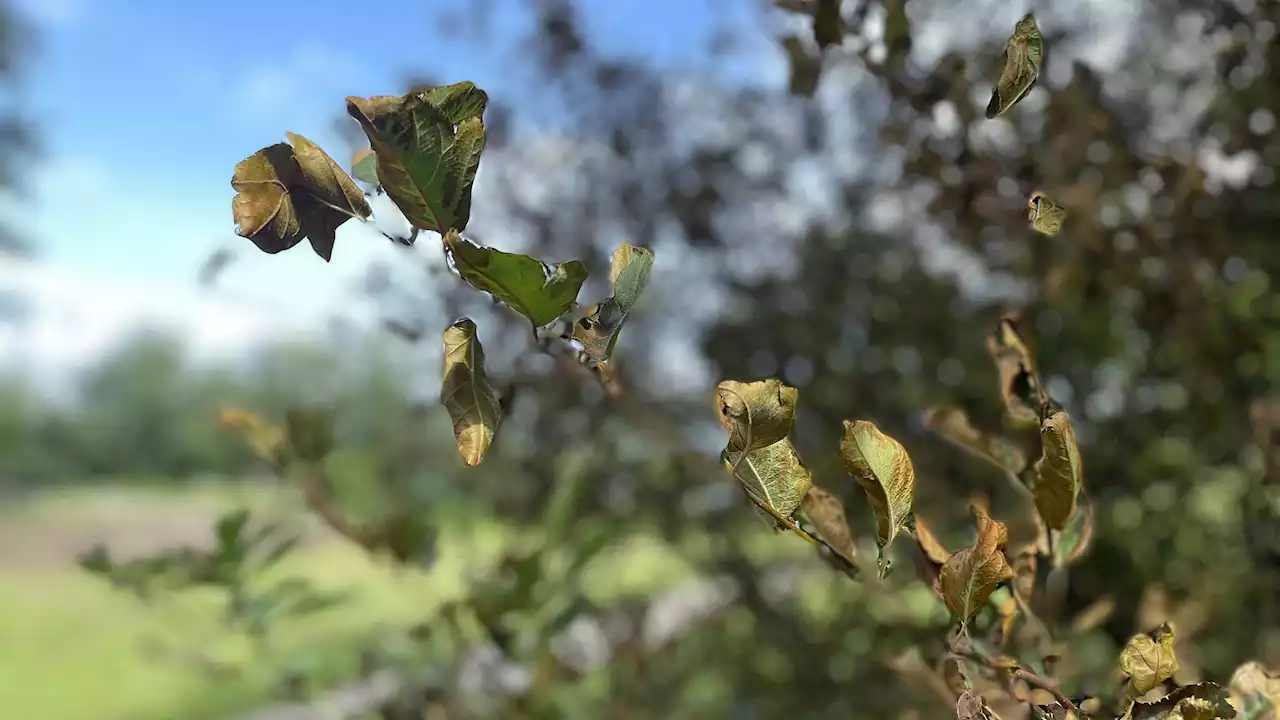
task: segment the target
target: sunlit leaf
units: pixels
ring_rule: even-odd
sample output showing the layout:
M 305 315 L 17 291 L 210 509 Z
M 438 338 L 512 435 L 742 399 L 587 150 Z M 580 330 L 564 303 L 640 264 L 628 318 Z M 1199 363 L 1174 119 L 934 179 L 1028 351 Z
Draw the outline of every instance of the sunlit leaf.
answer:
M 491 294 L 504 304 L 528 318 L 535 327 L 542 327 L 552 322 L 574 306 L 579 291 L 588 274 L 586 266 L 580 261 L 575 260 L 559 264 L 549 271 L 544 264 L 535 258 L 525 255 L 508 253 L 485 247 L 479 247 L 464 239 L 455 231 L 445 233 L 444 242 L 454 266 L 465 281 L 480 290 Z
M 1135 702 L 1124 716 L 1124 720 L 1214 720 L 1236 718 L 1237 714 L 1228 701 L 1228 694 L 1226 690 L 1211 682 L 1204 682 L 1193 685 L 1180 687 L 1159 701 L 1149 703 Z
M 1003 114 L 1025 97 L 1038 80 L 1043 54 L 1043 42 L 1033 14 L 1028 14 L 1017 23 L 1013 35 L 1006 41 L 1004 66 L 985 112 L 986 118 L 991 119 Z
M 1041 404 L 1041 391 L 1033 357 L 1030 351 L 1017 333 L 1013 317 L 1001 317 L 997 331 L 987 338 L 988 351 L 999 373 L 1000 393 L 1006 409 L 1006 416 L 1013 425 L 1020 427 L 1040 426 L 1040 413 L 1032 403 Z
M 1131 690 L 1134 697 L 1140 697 L 1156 687 L 1176 673 L 1179 667 L 1174 648 L 1176 632 L 1172 625 L 1165 623 L 1151 633 L 1140 633 L 1130 638 L 1120 656 L 1120 665 L 1123 672 L 1128 676 Z
M 751 452 L 774 444 L 788 436 L 792 428 L 798 400 L 798 389 L 783 384 L 780 380 L 772 378 L 754 382 L 723 381 L 717 387 L 716 393 L 718 421 L 729 433 L 727 449 L 736 454 L 744 451 Z
M 1039 192 L 1034 192 L 1028 202 L 1028 218 L 1031 228 L 1047 236 L 1054 236 L 1060 231 L 1066 217 L 1066 212 L 1064 208 L 1050 200 Z
M 1014 578 L 1014 573 L 1002 550 L 1008 540 L 1008 533 L 1004 524 L 991 518 L 981 508 L 975 507 L 974 512 L 977 531 L 977 538 L 973 546 L 957 551 L 943 566 L 938 577 L 938 590 L 951 613 L 964 625 L 987 600 L 998 586 Z
M 1265 718 L 1280 718 L 1280 673 L 1273 673 L 1257 661 L 1249 661 L 1238 667 L 1232 674 L 1229 685 L 1230 693 L 1230 702 L 1239 713 L 1242 720 L 1261 720 Z
M 812 486 L 812 477 L 788 439 L 784 438 L 769 446 L 747 453 L 745 457 L 740 457 L 741 452 L 725 449 L 722 453 L 721 460 L 726 470 L 731 471 L 755 502 L 771 509 L 784 518 L 789 517 L 799 508 L 805 495 Z
M 1004 438 L 986 434 L 976 429 L 965 412 L 958 408 L 942 406 L 929 409 L 925 414 L 924 419 L 925 425 L 944 438 L 978 457 L 993 463 L 1000 468 L 1016 474 L 1025 469 L 1027 462 L 1025 455 L 1016 445 Z
M 896 440 L 883 433 L 870 421 L 845 421 L 840 450 L 847 472 L 857 480 L 865 492 L 876 518 L 880 573 L 884 575 L 889 570 L 885 553 L 895 537 L 909 523 L 912 513 L 916 480 L 912 462 L 905 448 Z
M 942 565 L 954 554 L 946 548 L 933 532 L 929 524 L 923 518 L 916 516 L 914 522 L 915 537 L 921 549 L 929 560 L 938 565 Z
M 376 155 L 371 148 L 362 148 L 354 153 L 352 160 L 352 177 L 362 182 L 375 186 L 379 185 L 377 174 L 377 168 Z
M 401 97 L 383 96 L 369 98 L 347 97 L 347 112 L 361 124 L 376 156 L 377 181 L 414 227 L 445 233 L 451 230 L 464 231 L 469 220 L 472 188 L 485 142 L 485 131 L 482 119 L 488 96 L 470 82 L 411 92 Z
M 1075 563 L 1086 554 L 1092 543 L 1094 528 L 1094 505 L 1083 492 L 1079 495 L 1074 512 L 1063 530 L 1052 532 L 1053 566 L 1059 568 L 1069 566 Z
M 289 409 L 286 414 L 285 430 L 290 446 L 297 457 L 309 462 L 319 462 L 325 458 L 332 449 L 334 441 L 333 436 L 332 419 L 327 410 L 317 407 Z
M 289 134 L 297 148 L 281 142 L 265 148 L 236 165 L 231 184 L 237 192 L 233 200 L 233 214 L 238 234 L 251 240 L 262 251 L 273 254 L 289 249 L 305 238 L 309 239 L 314 251 L 327 261 L 331 258 L 336 229 L 352 217 L 368 218 L 372 211 L 351 179 L 317 146 L 298 135 Z M 348 195 L 348 189 L 354 189 L 355 196 Z
M 611 272 L 612 296 L 591 308 L 590 312 L 575 323 L 572 337 L 581 342 L 587 355 L 598 363 L 608 362 L 621 329 L 630 312 L 647 284 L 654 258 L 651 250 L 623 243 L 613 254 Z
M 1036 479 L 1034 490 L 1035 504 L 1041 517 L 1050 529 L 1062 531 L 1076 510 L 1077 497 L 1082 484 L 1082 466 L 1073 423 L 1065 411 L 1059 411 L 1044 420 L 1041 427 L 1042 456 L 1035 465 Z
M 840 553 L 851 563 L 856 556 L 856 546 L 848 523 L 843 505 L 838 498 L 820 486 L 813 485 L 804 496 L 800 509 L 809 520 L 818 530 L 819 535 L 833 548 Z
M 485 370 L 483 349 L 477 336 L 475 323 L 468 318 L 462 318 L 446 329 L 443 335 L 444 353 L 444 377 L 440 399 L 452 418 L 457 447 L 464 461 L 471 466 L 478 465 L 495 438 L 501 418 L 501 410 L 497 394 L 490 384 Z

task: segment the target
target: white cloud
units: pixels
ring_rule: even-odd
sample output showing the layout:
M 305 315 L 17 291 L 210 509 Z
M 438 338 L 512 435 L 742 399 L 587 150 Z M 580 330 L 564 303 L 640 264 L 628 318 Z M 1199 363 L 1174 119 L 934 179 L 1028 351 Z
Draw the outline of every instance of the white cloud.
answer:
M 23 15 L 42 25 L 63 25 L 76 22 L 84 17 L 88 3 L 84 0 L 19 0 L 16 4 L 19 12 Z
M 264 114 L 277 116 L 293 110 L 311 98 L 325 98 L 330 101 L 335 91 L 340 93 L 349 92 L 360 77 L 360 62 L 353 56 L 335 49 L 313 43 L 303 43 L 294 47 L 290 54 L 273 62 L 252 67 L 233 90 L 231 100 L 234 111 L 240 118 L 260 120 Z

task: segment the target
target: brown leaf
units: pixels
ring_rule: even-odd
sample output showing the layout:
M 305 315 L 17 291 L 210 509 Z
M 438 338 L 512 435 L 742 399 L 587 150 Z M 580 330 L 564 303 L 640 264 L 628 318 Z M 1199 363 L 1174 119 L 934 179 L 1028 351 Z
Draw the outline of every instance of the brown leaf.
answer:
M 1043 456 L 1035 465 L 1036 479 L 1034 490 L 1035 504 L 1040 515 L 1048 527 L 1055 530 L 1064 530 L 1076 509 L 1077 496 L 1082 485 L 1082 466 L 1073 423 L 1065 411 L 1059 411 L 1045 419 L 1041 427 Z
M 997 331 L 987 338 L 988 351 L 999 373 L 1000 393 L 1006 409 L 1006 414 L 1011 423 L 1020 427 L 1038 426 L 1040 422 L 1040 413 L 1034 405 L 1043 405 L 1047 399 L 1043 394 L 1035 368 L 1033 355 L 1017 333 L 1014 317 L 1001 317 Z
M 1008 540 L 1007 527 L 1002 523 L 992 519 L 982 509 L 975 507 L 974 512 L 978 535 L 975 544 L 954 554 L 943 567 L 939 575 L 938 589 L 951 613 L 965 625 L 999 585 L 1012 579 L 1014 574 L 1003 553 L 1003 549 Z
M 915 519 L 915 538 L 921 549 L 929 560 L 939 566 L 946 563 L 952 554 L 934 534 L 926 521 L 918 515 Z
M 1151 633 L 1142 633 L 1131 637 L 1120 656 L 1120 665 L 1123 672 L 1128 676 L 1131 690 L 1134 697 L 1140 697 L 1170 678 L 1177 672 L 1179 665 L 1174 650 L 1176 631 L 1172 625 L 1165 623 Z
M 735 455 L 743 451 L 749 453 L 770 446 L 788 436 L 793 425 L 798 399 L 798 390 L 772 378 L 767 380 L 751 382 L 725 381 L 718 384 L 716 393 L 718 418 L 721 424 L 729 433 L 728 450 Z
M 972 691 L 965 691 L 959 698 L 956 705 L 956 716 L 958 720 L 999 720 L 988 707 L 984 699 Z
M 940 406 L 927 410 L 924 416 L 925 425 L 947 440 L 980 458 L 995 464 L 999 468 L 1015 474 L 1021 473 L 1026 467 L 1027 459 L 1020 449 L 1005 438 L 986 434 L 976 429 L 965 412 L 959 408 Z
M 856 548 L 841 501 L 831 493 L 817 485 L 813 485 L 806 493 L 801 504 L 801 510 L 817 528 L 820 536 L 834 549 L 843 555 L 851 565 L 856 555 Z

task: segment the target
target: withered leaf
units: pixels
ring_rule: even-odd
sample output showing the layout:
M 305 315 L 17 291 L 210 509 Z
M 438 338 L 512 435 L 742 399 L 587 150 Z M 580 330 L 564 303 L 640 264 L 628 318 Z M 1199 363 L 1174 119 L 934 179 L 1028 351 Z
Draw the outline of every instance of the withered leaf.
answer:
M 444 376 L 440 399 L 452 418 L 457 447 L 464 461 L 470 466 L 478 466 L 494 439 L 501 420 L 501 410 L 497 394 L 491 386 L 485 370 L 483 349 L 477 336 L 475 323 L 468 318 L 462 318 L 446 329 L 443 335 L 444 357 Z
M 988 351 L 996 366 L 999 375 L 1000 393 L 1006 409 L 1006 416 L 1013 425 L 1020 427 L 1031 427 L 1040 425 L 1040 414 L 1031 403 L 1042 404 L 1043 397 L 1032 354 L 1018 334 L 1012 317 L 1001 317 L 996 331 L 987 338 Z
M 1036 480 L 1034 488 L 1035 504 L 1040 515 L 1048 527 L 1054 530 L 1064 530 L 1076 509 L 1077 499 L 1082 483 L 1082 466 L 1073 423 L 1065 411 L 1059 411 L 1044 420 L 1041 427 L 1042 456 L 1035 465 Z
M 977 531 L 977 538 L 974 545 L 956 552 L 942 567 L 938 581 L 938 590 L 952 614 L 963 624 L 967 623 L 998 586 L 1012 579 L 1014 574 L 1003 553 L 1003 549 L 1008 540 L 1008 532 L 1004 524 L 991 518 L 981 508 L 975 507 L 974 512 Z
M 925 425 L 947 440 L 982 459 L 994 463 L 997 467 L 1015 474 L 1021 473 L 1026 467 L 1027 463 L 1026 457 L 1018 447 L 1005 438 L 986 434 L 975 428 L 971 423 L 967 413 L 958 408 L 943 406 L 928 409 L 924 416 Z
M 612 296 L 593 307 L 588 314 L 575 323 L 572 337 L 581 342 L 587 355 L 599 364 L 608 361 L 623 325 L 647 284 L 654 258 L 651 250 L 623 243 L 613 254 L 611 272 Z
M 289 249 L 305 238 L 310 240 L 313 250 L 326 261 L 330 260 L 337 228 L 353 216 L 367 219 L 372 211 L 356 187 L 357 197 L 347 197 L 343 183 L 354 184 L 321 149 L 298 135 L 289 135 L 298 144 L 304 157 L 297 157 L 294 146 L 280 143 L 264 148 L 236 165 L 231 185 L 237 191 L 232 203 L 237 235 L 248 238 L 263 252 L 274 254 Z M 306 170 L 299 163 L 306 161 Z
M 938 565 L 944 564 L 953 555 L 936 536 L 926 521 L 922 518 L 917 516 L 914 523 L 915 537 L 921 549 L 929 560 Z
M 1120 664 L 1122 671 L 1129 677 L 1129 686 L 1134 697 L 1140 697 L 1156 687 L 1176 673 L 1179 666 L 1174 650 L 1176 630 L 1170 623 L 1166 623 L 1150 633 L 1140 633 L 1130 638 L 1120 656 Z
M 1075 511 L 1062 531 L 1053 531 L 1053 566 L 1059 568 L 1069 566 L 1075 563 L 1087 553 L 1093 539 L 1094 509 L 1093 503 L 1082 490 L 1078 498 Z
M 1027 14 L 1016 24 L 1014 34 L 1006 41 L 1004 66 L 985 112 L 986 119 L 991 119 L 1003 114 L 1025 97 L 1034 86 L 1040 74 L 1043 51 L 1043 42 L 1033 14 Z
M 451 230 L 464 231 L 469 220 L 472 188 L 485 142 L 485 130 L 481 116 L 487 104 L 487 95 L 468 81 L 444 87 L 414 90 L 403 96 L 347 97 L 347 112 L 360 123 L 376 156 L 376 173 L 379 183 L 413 227 L 445 233 Z
M 805 495 L 812 486 L 812 477 L 788 439 L 784 438 L 769 446 L 747 453 L 744 458 L 740 451 L 723 450 L 721 460 L 726 470 L 731 472 L 757 504 L 769 508 L 785 519 L 790 517 L 800 505 Z
M 840 450 L 847 472 L 856 479 L 865 492 L 876 518 L 880 573 L 882 578 L 888 571 L 886 551 L 898 533 L 908 525 L 912 515 L 916 479 L 912 462 L 905 448 L 895 439 L 883 433 L 871 422 L 862 420 L 854 421 L 845 420 Z
M 751 382 L 723 381 L 716 387 L 717 419 L 729 434 L 727 449 L 735 454 L 744 450 L 750 452 L 772 445 L 788 436 L 793 426 L 798 399 L 798 389 L 784 384 L 778 379 L 769 379 Z
M 1280 718 L 1280 673 L 1273 673 L 1257 661 L 1249 661 L 1238 667 L 1232 674 L 1229 685 L 1231 705 L 1243 716 L 1244 720 L 1259 720 Z
M 508 253 L 486 247 L 479 247 L 464 239 L 453 229 L 444 234 L 444 242 L 454 266 L 463 279 L 477 289 L 489 293 L 504 304 L 528 318 L 535 327 L 542 327 L 555 320 L 573 307 L 582 284 L 587 279 L 587 268 L 582 262 L 576 260 L 558 264 L 549 272 L 541 261 L 527 255 Z
M 982 697 L 970 690 L 966 690 L 960 696 L 956 704 L 956 714 L 957 720 L 1000 720 L 991 711 Z
M 1229 704 L 1227 691 L 1214 683 L 1203 682 L 1197 684 L 1181 687 L 1158 701 L 1149 703 L 1135 702 L 1130 708 L 1122 720 L 1226 720 L 1237 717 L 1236 710 Z
M 246 441 L 254 455 L 272 465 L 277 465 L 282 461 L 287 439 L 284 428 L 269 424 L 259 416 L 249 411 L 233 407 L 221 407 L 217 413 L 217 423 L 221 426 L 239 432 Z
M 851 563 L 856 556 L 856 548 L 843 505 L 837 497 L 818 485 L 814 485 L 805 493 L 800 509 L 809 520 L 818 530 L 819 534 L 831 547 L 841 554 Z
M 1037 191 L 1032 194 L 1028 202 L 1028 220 L 1031 228 L 1047 236 L 1054 236 L 1060 231 L 1066 217 L 1066 210 Z

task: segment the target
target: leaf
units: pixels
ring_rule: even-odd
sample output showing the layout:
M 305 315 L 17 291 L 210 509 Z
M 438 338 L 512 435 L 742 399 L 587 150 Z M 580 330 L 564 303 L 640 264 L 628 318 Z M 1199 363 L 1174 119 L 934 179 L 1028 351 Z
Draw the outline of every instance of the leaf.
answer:
M 978 507 L 973 507 L 978 535 L 974 545 L 956 552 L 943 566 L 938 577 L 938 590 L 951 613 L 964 625 L 987 600 L 997 587 L 1013 578 L 1014 574 L 1002 551 L 1008 540 L 1008 532 L 1004 524 L 989 517 L 985 511 Z
M 956 716 L 958 720 L 999 720 L 997 716 L 989 709 L 984 699 L 979 695 L 970 690 L 966 690 L 960 696 L 956 704 Z
M 945 564 L 952 554 L 934 534 L 924 519 L 917 516 L 915 520 L 915 538 L 921 549 L 929 560 L 938 565 Z
M 352 159 L 352 175 L 355 179 L 373 186 L 378 186 L 376 155 L 371 148 L 363 148 L 355 152 Z
M 334 442 L 331 416 L 324 408 L 293 408 L 286 412 L 285 432 L 289 443 L 296 455 L 305 461 L 317 463 L 323 460 L 331 450 Z
M 1079 496 L 1075 511 L 1062 531 L 1053 533 L 1053 563 L 1055 568 L 1067 567 L 1075 563 L 1085 555 L 1090 547 L 1093 538 L 1094 508 L 1092 501 L 1082 492 Z
M 1032 229 L 1047 236 L 1054 236 L 1060 231 L 1066 217 L 1065 209 L 1050 200 L 1038 191 L 1032 194 L 1028 202 L 1028 220 Z
M 1015 427 L 1039 426 L 1041 418 L 1039 412 L 1028 401 L 1044 404 L 1032 354 L 1017 333 L 1014 318 L 1005 316 L 1000 319 L 996 332 L 987 337 L 988 351 L 999 373 L 1000 393 L 1006 409 L 1006 416 Z
M 477 336 L 475 323 L 468 318 L 462 318 L 446 329 L 443 335 L 444 353 L 444 376 L 440 399 L 452 418 L 457 447 L 464 461 L 470 466 L 478 466 L 495 437 L 501 418 L 501 410 L 497 394 L 491 386 L 485 370 L 483 348 Z
M 1015 474 L 1021 473 L 1026 467 L 1027 463 L 1026 457 L 1016 445 L 1004 438 L 985 434 L 973 427 L 967 414 L 959 408 L 942 406 L 932 408 L 926 411 L 924 418 L 926 426 L 954 444 L 984 460 L 994 463 L 997 467 Z
M 818 485 L 813 485 L 805 494 L 801 503 L 801 511 L 817 528 L 820 535 L 830 546 L 843 555 L 845 559 L 852 563 L 857 554 L 854 540 L 846 518 L 845 510 L 839 498 Z
M 725 381 L 718 384 L 716 392 L 718 420 L 729 434 L 727 449 L 735 454 L 743 451 L 752 452 L 772 445 L 787 437 L 792 429 L 798 400 L 798 389 L 784 384 L 778 379 L 769 379 L 751 382 Z
M 1151 633 L 1141 633 L 1130 638 L 1120 656 L 1120 665 L 1122 670 L 1128 677 L 1132 694 L 1136 697 L 1140 697 L 1156 687 L 1175 674 L 1179 666 L 1174 650 L 1175 630 L 1169 623 L 1165 623 Z
M 877 543 L 880 551 L 879 564 L 881 577 L 889 571 L 885 552 L 901 529 L 905 527 L 911 518 L 915 491 L 915 475 L 911 460 L 905 448 L 894 439 L 884 434 L 871 421 L 845 421 L 840 450 L 847 472 L 859 482 L 866 494 L 877 521 Z
M 1073 423 L 1065 411 L 1058 411 L 1043 421 L 1041 426 L 1042 456 L 1035 465 L 1036 481 L 1033 489 L 1037 510 L 1048 527 L 1055 530 L 1063 530 L 1075 511 L 1077 498 L 1082 482 L 1082 466 Z
M 464 231 L 469 220 L 472 188 L 485 142 L 485 132 L 482 117 L 488 96 L 468 81 L 454 85 L 411 92 L 401 97 L 381 96 L 369 98 L 347 97 L 347 112 L 361 124 L 376 156 L 376 172 L 379 183 L 414 227 L 444 233 L 450 230 Z
M 586 266 L 577 260 L 559 264 L 549 273 L 543 263 L 531 256 L 501 252 L 491 248 L 479 247 L 464 239 L 456 232 L 451 231 L 445 234 L 444 242 L 455 267 L 464 280 L 479 290 L 489 293 L 504 304 L 528 318 L 535 327 L 542 327 L 557 319 L 574 305 L 579 291 L 588 274 Z
M 289 249 L 305 238 L 309 239 L 314 251 L 328 262 L 331 258 L 337 228 L 352 216 L 367 218 L 372 211 L 354 184 L 321 149 L 300 136 L 289 134 L 303 155 L 297 156 L 294 148 L 282 142 L 265 148 L 236 165 L 231 186 L 238 192 L 233 199 L 233 214 L 238 234 L 251 240 L 263 252 L 274 254 Z M 344 182 L 356 191 L 357 197 L 347 197 Z
M 593 306 L 588 314 L 575 324 L 572 337 L 581 342 L 587 355 L 598 364 L 607 362 L 612 352 L 622 326 L 647 284 L 654 258 L 651 250 L 624 244 L 615 250 L 612 260 L 611 277 L 613 296 Z
M 1033 15 L 1028 14 L 1016 24 L 1014 33 L 1006 43 L 1004 67 L 998 80 L 985 113 L 986 119 L 992 119 L 1006 112 L 1025 97 L 1034 86 L 1039 77 L 1043 52 L 1043 41 Z
M 244 437 L 252 452 L 259 458 L 272 465 L 277 465 L 282 461 L 286 442 L 285 432 L 283 428 L 272 426 L 255 414 L 239 408 L 223 407 L 217 412 L 217 421 L 219 425 L 237 431 Z
M 721 460 L 724 467 L 736 477 L 756 503 L 773 510 L 783 518 L 790 517 L 800 506 L 805 495 L 812 486 L 812 478 L 789 440 L 785 438 L 769 446 L 747 453 L 743 459 L 740 451 L 731 452 L 727 447 L 722 453 Z
M 1232 674 L 1229 685 L 1232 705 L 1243 714 L 1244 720 L 1260 720 L 1267 717 L 1275 718 L 1280 717 L 1280 675 L 1271 672 L 1257 661 L 1249 661 L 1238 667 Z
M 1237 714 L 1234 708 L 1229 704 L 1227 691 L 1212 682 L 1204 682 L 1193 685 L 1180 687 L 1159 701 L 1149 703 L 1135 702 L 1124 717 L 1128 720 L 1214 720 L 1235 718 Z
M 821 70 L 821 56 L 808 48 L 798 36 L 788 36 L 782 40 L 782 46 L 788 57 L 790 69 L 789 86 L 789 92 L 793 95 L 805 97 L 811 97 L 816 90 Z
M 816 6 L 813 17 L 813 26 L 814 38 L 820 48 L 841 44 L 846 31 L 846 25 L 841 12 L 841 0 L 816 0 Z

